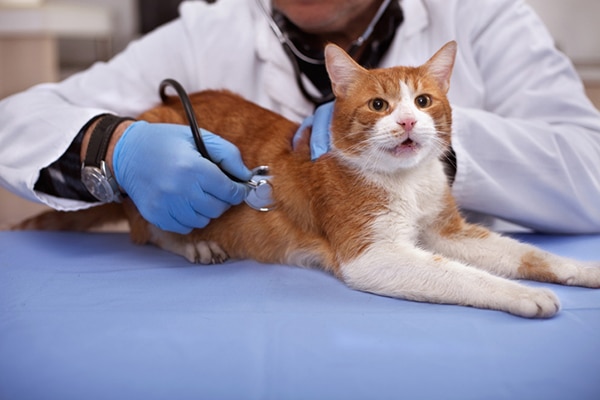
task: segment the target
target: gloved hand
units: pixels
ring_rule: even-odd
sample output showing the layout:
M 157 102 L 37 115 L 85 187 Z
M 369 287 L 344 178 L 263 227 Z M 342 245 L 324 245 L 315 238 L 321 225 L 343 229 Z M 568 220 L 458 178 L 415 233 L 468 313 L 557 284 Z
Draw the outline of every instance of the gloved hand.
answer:
M 148 123 L 143 121 L 137 121 L 129 126 L 117 143 L 113 155 L 113 169 L 116 180 L 133 201 L 144 218 L 161 229 L 184 234 L 189 232 L 194 228 L 201 228 L 207 225 L 211 219 L 218 217 L 232 205 L 240 204 L 245 198 L 248 192 L 247 185 L 231 181 L 215 164 L 201 156 L 196 147 L 189 127 L 184 125 Z M 200 130 L 206 147 L 213 160 L 232 175 L 244 181 L 249 180 L 253 174 L 243 164 L 239 151 L 233 144 L 205 130 Z
M 332 115 L 333 113 L 334 101 L 325 103 L 316 108 L 314 114 L 305 118 L 293 138 L 293 147 L 295 148 L 302 135 L 302 133 L 307 127 L 312 127 L 310 140 L 311 158 L 313 161 L 317 159 L 322 155 L 329 151 L 330 147 L 330 134 Z

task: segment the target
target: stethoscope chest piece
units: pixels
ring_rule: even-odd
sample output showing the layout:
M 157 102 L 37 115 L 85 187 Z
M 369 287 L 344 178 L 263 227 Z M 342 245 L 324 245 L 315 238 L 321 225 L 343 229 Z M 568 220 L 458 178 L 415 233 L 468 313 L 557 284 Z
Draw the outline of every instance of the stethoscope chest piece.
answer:
M 252 178 L 246 183 L 250 187 L 250 191 L 245 200 L 247 205 L 256 210 L 266 212 L 274 209 L 274 202 L 272 196 L 272 186 L 270 182 L 271 177 L 269 174 L 269 166 L 260 166 L 252 170 L 253 174 Z

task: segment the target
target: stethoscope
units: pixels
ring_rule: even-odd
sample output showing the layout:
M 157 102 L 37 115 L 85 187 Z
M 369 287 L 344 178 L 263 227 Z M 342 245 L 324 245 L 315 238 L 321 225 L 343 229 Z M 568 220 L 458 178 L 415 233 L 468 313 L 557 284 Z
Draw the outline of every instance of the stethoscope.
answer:
M 274 19 L 265 5 L 262 0 L 256 0 L 271 29 L 279 41 L 291 62 L 293 67 L 296 81 L 299 88 L 304 97 L 316 105 L 320 105 L 327 102 L 334 100 L 335 97 L 333 93 L 324 96 L 311 93 L 307 88 L 304 81 L 303 74 L 298 63 L 297 58 L 307 63 L 315 65 L 323 65 L 325 62 L 324 58 L 317 58 L 311 57 L 301 52 L 289 38 L 287 34 L 283 31 Z M 379 21 L 392 0 L 384 0 L 377 11 L 377 12 L 361 36 L 352 43 L 347 51 L 349 55 L 353 57 L 360 48 L 369 38 L 373 32 L 375 26 Z
M 265 212 L 274 209 L 274 202 L 272 198 L 272 186 L 270 182 L 269 170 L 269 166 L 260 166 L 252 169 L 252 176 L 249 181 L 242 181 L 221 168 L 222 171 L 232 180 L 247 185 L 250 189 L 245 201 L 247 205 L 256 210 Z M 165 79 L 160 83 L 159 90 L 159 94 L 164 104 L 168 99 L 166 92 L 167 86 L 174 88 L 182 104 L 197 148 L 200 154 L 220 167 L 211 157 L 202 139 L 192 105 L 188 95 L 180 83 L 173 79 Z

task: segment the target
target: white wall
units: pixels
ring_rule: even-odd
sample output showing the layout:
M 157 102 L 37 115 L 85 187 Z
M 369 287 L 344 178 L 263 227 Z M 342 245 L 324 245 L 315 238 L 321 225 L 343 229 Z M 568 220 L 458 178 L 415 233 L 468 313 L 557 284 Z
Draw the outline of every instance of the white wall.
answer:
M 88 4 L 103 6 L 111 8 L 115 30 L 114 39 L 116 48 L 120 50 L 135 36 L 138 28 L 137 11 L 137 0 L 43 0 L 47 3 L 65 3 Z
M 600 0 L 526 0 L 536 11 L 545 23 L 554 37 L 559 48 L 563 51 L 576 63 L 584 64 L 595 63 L 600 64 Z
M 133 39 L 137 36 L 138 26 L 138 9 L 136 0 L 44 0 L 44 2 L 49 4 L 56 3 L 67 3 L 96 5 L 110 8 L 114 29 L 114 33 L 112 39 L 112 50 L 113 54 L 120 51 Z M 89 41 L 81 40 L 61 39 L 60 44 L 60 54 L 61 62 L 68 64 L 85 65 L 91 63 L 96 56 L 94 46 Z

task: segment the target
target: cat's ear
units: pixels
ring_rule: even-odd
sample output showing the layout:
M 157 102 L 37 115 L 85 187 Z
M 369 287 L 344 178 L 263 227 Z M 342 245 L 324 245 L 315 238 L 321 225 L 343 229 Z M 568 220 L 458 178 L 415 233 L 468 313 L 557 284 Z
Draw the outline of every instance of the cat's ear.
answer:
M 435 79 L 440 87 L 444 92 L 448 91 L 450 84 L 450 80 L 454 64 L 457 51 L 457 44 L 454 40 L 447 43 L 426 62 L 423 67 L 427 69 L 429 74 Z
M 328 44 L 325 49 L 325 58 L 326 68 L 332 84 L 333 93 L 338 97 L 339 96 L 344 97 L 350 84 L 355 81 L 358 75 L 364 71 L 364 68 L 358 64 L 342 49 L 336 45 L 332 44 Z

